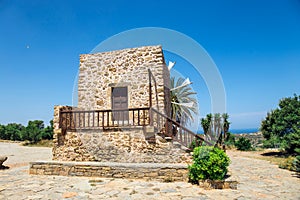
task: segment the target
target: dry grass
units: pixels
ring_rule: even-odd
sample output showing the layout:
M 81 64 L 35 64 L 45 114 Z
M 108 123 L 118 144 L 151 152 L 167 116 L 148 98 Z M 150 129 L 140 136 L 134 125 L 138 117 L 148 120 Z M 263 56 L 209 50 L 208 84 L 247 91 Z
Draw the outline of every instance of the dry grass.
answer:
M 30 143 L 26 143 L 22 144 L 25 146 L 34 147 L 52 147 L 53 145 L 53 141 L 51 140 L 43 140 L 39 141 L 40 142 L 34 144 Z
M 291 161 L 292 159 L 293 161 L 295 157 L 291 156 L 281 155 L 273 155 L 271 156 L 264 156 L 258 157 L 259 159 L 266 160 L 272 163 L 281 166 L 279 165 L 283 165 Z
M 9 143 L 21 143 L 21 141 L 16 141 L 8 140 L 4 140 L 0 139 L 0 142 Z
M 293 166 L 293 162 L 295 157 L 293 156 L 288 155 L 278 150 L 274 149 L 262 149 L 260 150 L 255 151 L 239 152 L 244 155 L 243 156 L 247 157 L 252 158 L 269 161 L 269 162 L 279 166 L 280 168 L 287 169 L 292 171 L 294 170 Z M 238 151 L 233 150 L 233 151 L 238 152 Z

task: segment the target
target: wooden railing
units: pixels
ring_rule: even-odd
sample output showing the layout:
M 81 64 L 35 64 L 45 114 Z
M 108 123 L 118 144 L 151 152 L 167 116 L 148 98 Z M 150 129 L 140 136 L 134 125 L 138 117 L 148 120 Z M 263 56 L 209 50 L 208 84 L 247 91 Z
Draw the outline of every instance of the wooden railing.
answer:
M 174 140 L 178 142 L 188 148 L 191 148 L 191 146 L 201 146 L 204 142 L 210 145 L 212 145 L 204 140 L 203 136 L 193 133 L 192 131 L 173 120 L 169 117 L 153 108 L 128 108 L 130 109 L 114 110 L 72 110 L 60 111 L 60 118 L 59 125 L 63 132 L 69 131 L 82 130 L 89 130 L 103 128 L 101 129 L 114 128 L 130 127 L 139 126 L 145 126 L 150 125 L 154 127 L 157 133 L 160 132 L 166 137 L 170 137 Z
M 150 117 L 151 115 L 151 124 L 153 123 L 154 127 L 159 127 L 161 128 L 160 132 L 163 132 L 165 136 L 172 137 L 172 139 L 177 141 L 181 144 L 188 148 L 190 148 L 193 146 L 201 146 L 204 142 L 208 144 L 208 145 L 212 145 L 209 142 L 205 141 L 203 136 L 196 134 L 187 128 L 183 126 L 166 115 L 160 112 L 153 108 L 151 108 Z
M 150 121 L 149 116 L 149 108 L 128 108 L 130 109 L 114 110 L 76 110 L 60 111 L 60 123 L 59 121 L 60 128 L 65 131 L 68 130 L 91 129 L 103 128 L 103 129 L 107 128 L 111 128 L 131 126 L 144 126 L 149 125 Z

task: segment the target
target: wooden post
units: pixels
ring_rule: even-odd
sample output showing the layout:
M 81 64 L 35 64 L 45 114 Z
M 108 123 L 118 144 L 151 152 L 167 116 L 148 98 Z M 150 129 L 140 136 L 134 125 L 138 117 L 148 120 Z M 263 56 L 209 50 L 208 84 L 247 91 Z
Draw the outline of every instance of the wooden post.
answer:
M 149 116 L 149 121 L 151 126 L 153 126 L 153 120 L 152 109 L 151 111 L 152 107 L 152 86 L 151 77 L 152 79 L 151 75 L 151 71 L 152 70 L 148 69 L 149 81 L 149 112 L 148 110 L 149 114 L 148 112 Z
M 149 106 L 151 109 L 152 105 L 152 90 L 151 75 L 151 71 L 152 70 L 148 69 L 149 81 Z

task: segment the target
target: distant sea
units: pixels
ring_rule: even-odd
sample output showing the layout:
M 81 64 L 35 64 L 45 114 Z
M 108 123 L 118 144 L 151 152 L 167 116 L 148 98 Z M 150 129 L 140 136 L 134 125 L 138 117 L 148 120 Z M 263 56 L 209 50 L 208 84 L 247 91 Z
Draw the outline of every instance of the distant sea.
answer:
M 255 133 L 259 131 L 259 129 L 257 128 L 249 128 L 247 129 L 231 129 L 228 131 L 235 134 L 246 133 Z
M 249 133 L 255 133 L 259 131 L 259 129 L 257 128 L 248 128 L 246 129 L 230 129 L 229 132 L 234 134 Z M 203 130 L 198 130 L 197 133 L 199 134 L 203 134 Z

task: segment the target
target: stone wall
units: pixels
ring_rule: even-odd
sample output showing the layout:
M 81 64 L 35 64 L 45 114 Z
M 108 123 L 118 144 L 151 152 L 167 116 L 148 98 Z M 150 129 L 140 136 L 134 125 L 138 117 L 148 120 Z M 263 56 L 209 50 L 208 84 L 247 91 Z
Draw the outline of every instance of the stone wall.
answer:
M 128 108 L 149 107 L 149 82 L 148 69 L 150 69 L 154 76 L 157 83 L 157 89 L 158 105 L 156 105 L 156 95 L 153 95 L 152 101 L 154 106 L 159 108 L 162 113 L 170 109 L 166 107 L 165 96 L 169 96 L 169 94 L 165 88 L 169 86 L 170 75 L 165 63 L 161 46 L 147 46 L 145 47 L 133 48 L 101 53 L 89 54 L 84 54 L 80 55 L 80 67 L 78 87 L 78 108 L 89 110 L 96 109 L 111 109 L 111 95 L 112 87 L 128 87 Z M 155 91 L 154 87 L 152 87 L 153 94 Z
M 59 140 L 54 143 L 53 154 L 53 160 L 68 161 L 96 161 L 100 162 L 145 163 L 191 163 L 191 158 L 190 153 L 186 152 L 179 144 L 175 144 L 171 141 L 167 141 L 158 135 L 155 135 L 155 142 L 151 142 L 147 141 L 147 134 L 143 128 L 131 128 L 127 129 L 102 131 L 101 130 L 95 131 L 80 131 L 74 132 L 58 133 Z
M 155 180 L 167 182 L 174 181 L 187 181 L 188 175 L 187 165 L 179 164 L 165 164 L 143 163 L 108 163 L 86 162 L 67 162 L 45 161 L 38 162 L 30 162 L 30 174 L 41 175 L 51 175 L 74 176 L 99 177 L 114 178 L 125 178 L 136 179 Z
M 60 121 L 59 115 L 60 111 L 72 110 L 75 108 L 68 106 L 55 106 L 54 109 L 54 113 L 53 124 L 54 128 L 53 133 L 53 142 L 52 155 L 53 155 L 52 159 L 55 160 L 59 160 L 80 161 L 91 161 L 95 160 L 88 152 L 85 147 L 77 136 L 77 133 L 72 133 L 63 132 L 63 131 L 59 126 L 59 119 Z

